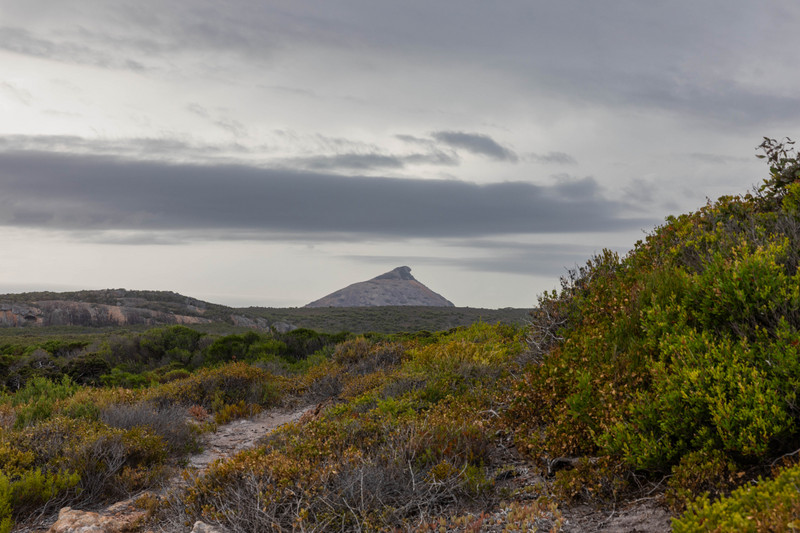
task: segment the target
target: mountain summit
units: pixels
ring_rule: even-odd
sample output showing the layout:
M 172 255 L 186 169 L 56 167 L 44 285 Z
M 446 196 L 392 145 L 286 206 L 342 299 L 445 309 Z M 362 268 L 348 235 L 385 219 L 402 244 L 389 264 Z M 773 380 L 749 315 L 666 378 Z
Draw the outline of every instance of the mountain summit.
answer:
M 367 281 L 355 283 L 308 304 L 304 307 L 362 307 L 385 306 L 417 306 L 454 307 L 453 303 L 428 288 L 413 277 L 409 266 L 401 266 Z

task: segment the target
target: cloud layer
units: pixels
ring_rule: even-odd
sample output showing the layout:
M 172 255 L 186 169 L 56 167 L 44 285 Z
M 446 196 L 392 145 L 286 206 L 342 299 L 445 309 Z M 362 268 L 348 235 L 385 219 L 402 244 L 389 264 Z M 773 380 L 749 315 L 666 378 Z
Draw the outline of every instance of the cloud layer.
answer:
M 253 295 L 253 286 L 277 279 L 262 291 L 302 303 L 321 294 L 286 294 L 308 286 L 311 266 L 345 284 L 367 278 L 400 264 L 424 264 L 452 301 L 503 306 L 521 303 L 521 284 L 540 282 L 536 274 L 554 276 L 604 245 L 622 251 L 667 215 L 691 210 L 720 195 L 746 192 L 764 176 L 763 165 L 751 157 L 762 136 L 796 138 L 800 117 L 800 70 L 795 67 L 800 4 L 790 0 L 730 0 L 646 2 L 632 0 L 543 2 L 460 0 L 385 2 L 358 0 L 290 2 L 187 0 L 73 0 L 0 0 L 0 114 L 0 240 L 6 260 L 0 262 L 0 279 L 61 284 L 165 285 L 177 291 L 192 271 L 196 286 L 181 289 L 189 293 L 230 282 L 222 292 Z M 42 250 L 59 250 L 59 265 L 41 263 Z M 109 273 L 95 267 L 125 256 Z M 176 277 L 164 278 L 166 262 Z
M 400 179 L 267 169 L 238 165 L 193 165 L 129 160 L 109 157 L 29 152 L 0 153 L 0 221 L 3 225 L 81 231 L 123 230 L 152 231 L 212 230 L 233 235 L 247 234 L 251 238 L 268 238 L 273 234 L 306 234 L 320 238 L 340 234 L 410 238 L 467 237 L 516 233 L 557 233 L 619 230 L 652 222 L 619 201 L 606 200 L 592 178 L 541 186 L 520 182 L 508 182 L 482 185 L 454 180 Z

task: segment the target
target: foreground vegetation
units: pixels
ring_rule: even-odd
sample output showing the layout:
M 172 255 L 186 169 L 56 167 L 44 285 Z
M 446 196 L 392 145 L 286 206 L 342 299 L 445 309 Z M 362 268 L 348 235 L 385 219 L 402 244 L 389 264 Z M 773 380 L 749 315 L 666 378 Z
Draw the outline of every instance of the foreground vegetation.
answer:
M 289 333 L 217 335 L 180 326 L 94 339 L 13 340 L 0 347 L 6 390 L 0 401 L 0 532 L 66 505 L 89 506 L 155 485 L 197 445 L 197 435 L 231 419 L 290 402 L 321 403 L 316 416 L 265 437 L 259 446 L 213 466 L 180 493 L 149 507 L 153 523 L 175 531 L 200 518 L 233 531 L 499 531 L 560 530 L 576 501 L 619 507 L 630 501 L 655 500 L 672 509 L 674 531 L 789 531 L 800 528 L 800 423 L 800 164 L 790 145 L 766 139 L 762 146 L 771 174 L 758 191 L 739 197 L 724 197 L 693 213 L 669 219 L 623 258 L 605 251 L 563 279 L 561 290 L 542 296 L 528 326 L 478 324 L 436 333 L 333 335 L 301 330 Z

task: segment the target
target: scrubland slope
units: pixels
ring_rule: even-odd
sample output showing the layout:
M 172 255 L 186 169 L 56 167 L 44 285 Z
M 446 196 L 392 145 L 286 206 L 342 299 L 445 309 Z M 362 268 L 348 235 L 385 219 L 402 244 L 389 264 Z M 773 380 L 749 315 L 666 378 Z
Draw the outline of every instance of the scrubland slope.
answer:
M 0 532 L 68 505 L 87 507 L 158 483 L 194 448 L 198 432 L 212 430 L 214 422 L 187 422 L 186 414 L 220 423 L 283 404 L 318 403 L 315 415 L 263 438 L 259 446 L 217 464 L 172 498 L 146 502 L 151 528 L 179 532 L 198 519 L 236 531 L 454 531 L 604 530 L 618 510 L 643 505 L 670 509 L 674 531 L 790 531 L 800 524 L 799 466 L 795 464 L 800 446 L 800 164 L 790 144 L 766 140 L 762 146 L 771 173 L 757 193 L 719 199 L 692 213 L 669 219 L 623 258 L 605 251 L 563 279 L 561 290 L 543 295 L 528 327 L 480 324 L 436 333 L 322 336 L 306 329 L 286 336 L 251 333 L 221 337 L 175 326 L 89 348 L 62 343 L 3 347 L 4 363 L 11 369 L 18 357 L 56 361 L 49 376 L 19 374 L 0 402 Z M 653 532 L 670 528 L 665 519 L 643 525 L 632 520 L 625 525 Z M 594 509 L 598 520 L 579 519 L 577 509 Z

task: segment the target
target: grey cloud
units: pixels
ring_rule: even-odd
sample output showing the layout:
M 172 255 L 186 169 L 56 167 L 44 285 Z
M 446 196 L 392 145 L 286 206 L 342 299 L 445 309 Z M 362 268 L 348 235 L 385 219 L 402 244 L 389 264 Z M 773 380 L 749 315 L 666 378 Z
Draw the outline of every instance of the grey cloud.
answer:
M 26 29 L 5 26 L 0 28 L 0 49 L 23 55 L 66 62 L 91 65 L 102 68 L 111 68 L 138 71 L 148 70 L 146 66 L 141 62 L 130 57 L 115 55 L 107 51 L 114 48 L 93 45 L 83 42 L 77 38 L 73 39 L 53 40 L 35 35 Z
M 527 155 L 527 158 L 533 161 L 541 163 L 550 164 L 573 165 L 577 164 L 577 160 L 572 156 L 564 152 L 556 151 L 551 151 L 544 154 L 540 154 L 532 153 Z
M 462 148 L 472 153 L 489 157 L 496 160 L 514 162 L 518 162 L 518 156 L 511 150 L 499 144 L 488 135 L 473 133 L 469 133 L 454 131 L 439 131 L 431 134 L 433 138 L 440 142 L 456 148 Z
M 31 151 L 90 154 L 139 158 L 146 157 L 150 159 L 162 157 L 166 160 L 188 158 L 197 161 L 226 159 L 230 155 L 237 156 L 260 155 L 269 152 L 268 147 L 250 148 L 240 143 L 214 144 L 200 144 L 172 138 L 148 138 L 88 139 L 79 136 L 65 135 L 38 136 L 16 135 L 0 136 L 0 150 L 8 152 L 21 151 Z M 284 168 L 336 171 L 341 170 L 352 170 L 363 171 L 385 169 L 399 169 L 422 164 L 445 166 L 453 166 L 459 163 L 458 155 L 427 147 L 430 151 L 404 154 L 391 154 L 350 152 L 349 149 L 376 149 L 376 147 L 341 139 L 315 135 L 310 139 L 321 148 L 345 151 L 336 154 L 279 159 L 274 162 Z M 205 108 L 190 104 L 191 111 L 206 119 L 210 116 Z M 237 136 L 247 136 L 246 131 L 237 131 L 234 123 L 232 132 Z
M 708 153 L 698 153 L 697 152 L 688 154 L 689 158 L 705 163 L 716 164 L 737 163 L 748 162 L 748 159 L 743 157 Z
M 343 58 L 353 52 L 373 51 L 374 64 L 390 56 L 447 66 L 467 64 L 481 72 L 525 88 L 523 98 L 534 98 L 544 93 L 574 103 L 667 111 L 744 129 L 771 120 L 800 119 L 800 98 L 791 92 L 797 81 L 791 47 L 779 43 L 794 43 L 800 8 L 790 1 L 768 2 L 757 9 L 741 0 L 723 3 L 682 0 L 663 4 L 628 2 L 588 4 L 574 0 L 544 4 L 511 0 L 500 5 L 472 2 L 459 13 L 458 24 L 452 24 L 453 2 L 403 3 L 397 6 L 358 1 L 295 3 L 278 6 L 235 0 L 223 4 L 202 0 L 191 2 L 116 2 L 101 9 L 75 2 L 81 9 L 62 8 L 58 37 L 36 25 L 42 17 L 31 7 L 28 26 L 0 28 L 0 48 L 26 55 L 124 69 L 172 68 L 182 63 L 180 54 L 213 51 L 206 60 L 217 68 L 227 68 L 231 54 L 246 59 L 249 66 L 267 63 L 275 56 L 308 47 L 340 51 Z M 742 76 L 769 80 L 773 75 L 785 82 L 782 88 L 741 83 Z M 90 29 L 69 24 L 76 18 L 85 18 Z M 551 49 L 553 53 L 531 53 Z
M 203 231 L 250 235 L 286 233 L 322 236 L 346 234 L 383 237 L 447 237 L 549 232 L 604 231 L 651 225 L 651 220 L 624 217 L 630 206 L 605 199 L 596 189 L 584 188 L 586 194 L 572 195 L 558 188 L 515 182 L 481 185 L 456 181 L 337 176 L 333 174 L 255 168 L 239 165 L 187 165 L 127 160 L 109 157 L 27 152 L 0 152 L 1 224 L 79 231 Z
M 289 159 L 283 162 L 286 167 L 301 168 L 313 170 L 356 170 L 361 171 L 382 169 L 399 169 L 404 168 L 408 165 L 421 164 L 427 164 L 448 166 L 457 165 L 459 162 L 458 158 L 440 151 L 435 151 L 431 153 L 422 153 L 399 155 L 389 155 L 373 153 L 364 154 L 360 153 L 345 153 L 327 156 L 315 156 Z
M 192 103 L 186 106 L 186 110 L 195 115 L 204 119 L 206 119 L 212 124 L 230 133 L 235 137 L 239 138 L 248 136 L 247 128 L 240 121 L 225 117 L 213 117 L 211 112 L 207 108 L 196 103 Z
M 191 103 L 185 107 L 190 112 L 200 117 L 205 118 L 210 118 L 210 114 L 208 110 L 203 106 L 197 103 Z
M 650 181 L 645 180 L 640 178 L 636 178 L 631 181 L 623 190 L 626 196 L 636 201 L 644 203 L 652 203 L 655 199 L 655 193 L 657 189 L 656 185 Z
M 412 154 L 401 156 L 406 163 L 419 164 L 428 164 L 450 166 L 454 166 L 460 164 L 460 159 L 457 154 L 445 152 L 440 150 L 434 150 L 429 153 L 417 154 Z
M 245 126 L 239 121 L 227 118 L 224 118 L 213 121 L 215 122 L 213 123 L 222 129 L 227 131 L 236 137 L 247 137 L 247 130 Z
M 346 257 L 353 260 L 386 265 L 405 263 L 434 265 L 473 271 L 510 274 L 535 275 L 556 278 L 566 274 L 568 270 L 583 264 L 600 250 L 592 246 L 568 244 L 543 244 L 496 242 L 481 239 L 467 244 L 475 251 L 466 251 L 462 257 L 398 256 L 379 256 L 352 255 Z M 463 247 L 465 243 L 452 243 Z M 491 250 L 491 255 L 486 255 L 486 250 Z M 616 250 L 621 253 L 626 250 Z
M 397 139 L 410 144 L 420 145 L 428 147 L 432 147 L 435 146 L 435 142 L 431 139 L 418 137 L 412 135 L 404 134 L 398 134 L 394 136 Z
M 24 89 L 20 88 L 9 82 L 5 81 L 5 82 L 0 83 L 0 90 L 8 94 L 13 98 L 24 105 L 30 105 L 33 99 L 31 93 Z
M 230 153 L 242 155 L 251 152 L 249 148 L 237 143 L 219 144 L 204 144 L 188 142 L 173 138 L 132 138 L 110 139 L 87 139 L 83 137 L 71 135 L 40 135 L 36 136 L 22 135 L 0 135 L 0 150 L 8 152 L 21 151 L 60 152 L 90 154 L 115 155 L 129 157 L 137 157 L 146 156 L 150 158 L 161 156 L 171 159 L 183 156 L 190 156 L 195 159 L 211 158 Z
M 600 195 L 600 189 L 599 185 L 594 178 L 590 177 L 578 178 L 572 176 L 568 174 L 558 174 L 553 176 L 556 180 L 556 184 L 552 187 L 558 194 L 564 198 L 592 198 Z
M 403 161 L 398 157 L 389 155 L 373 154 L 358 154 L 350 153 L 348 154 L 339 154 L 331 156 L 316 156 L 304 158 L 297 158 L 290 160 L 292 166 L 299 166 L 305 168 L 316 170 L 332 170 L 339 169 L 362 170 L 368 170 L 382 168 L 400 168 L 404 167 Z

